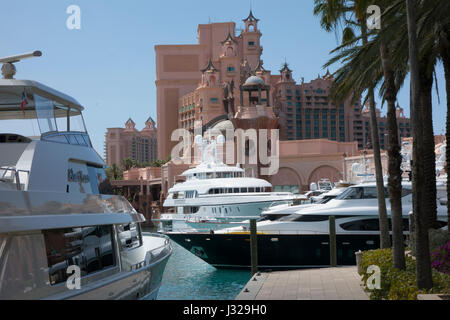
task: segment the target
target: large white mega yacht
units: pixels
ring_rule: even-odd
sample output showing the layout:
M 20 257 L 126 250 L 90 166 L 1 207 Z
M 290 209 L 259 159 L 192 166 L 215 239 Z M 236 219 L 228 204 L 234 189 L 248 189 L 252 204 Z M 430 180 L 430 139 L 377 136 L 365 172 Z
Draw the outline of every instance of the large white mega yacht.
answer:
M 350 186 L 334 199 L 322 204 L 288 207 L 271 212 L 272 215 L 289 215 L 272 221 L 268 219 L 257 223 L 258 261 L 259 268 L 292 268 L 329 265 L 329 216 L 335 216 L 337 248 L 337 264 L 342 265 L 355 264 L 355 253 L 359 250 L 371 250 L 379 247 L 379 222 L 376 183 L 366 183 L 358 185 Z M 212 265 L 218 268 L 246 268 L 250 267 L 249 231 L 247 225 L 210 232 L 171 232 L 167 233 L 174 241 Z M 412 192 L 410 183 L 403 183 L 402 205 L 405 236 L 408 232 L 408 215 L 412 210 Z M 442 228 L 447 228 L 447 207 L 438 203 L 438 220 Z M 388 199 L 388 192 L 386 187 L 386 198 L 387 212 L 390 216 L 390 203 Z
M 186 177 L 186 181 L 175 185 L 169 190 L 169 194 L 163 205 L 167 208 L 171 207 L 176 209 L 177 214 L 165 214 L 161 216 L 161 221 L 171 219 L 186 220 L 219 219 L 225 219 L 229 220 L 234 218 L 238 220 L 260 216 L 261 212 L 268 207 L 285 203 L 289 204 L 296 200 L 306 198 L 300 195 L 295 195 L 289 192 L 273 192 L 271 184 L 266 180 L 245 176 L 245 170 L 238 165 L 234 166 L 229 166 L 217 160 L 215 153 L 215 140 L 204 140 L 203 144 L 202 161 L 199 165 L 183 172 L 182 176 Z M 209 158 L 205 156 L 207 146 L 213 149 Z M 219 136 L 217 140 L 221 141 Z
M 15 68 L 13 63 L 28 57 L 39 56 L 41 52 L 1 59 L 3 77 L 0 81 L 0 299 L 134 299 L 139 298 L 156 299 L 165 266 L 172 252 L 170 241 L 163 235 L 142 233 L 140 224 L 146 219 L 137 213 L 126 199 L 120 196 L 108 195 L 109 184 L 104 171 L 105 164 L 92 146 L 83 121 L 82 112 L 83 108 L 75 99 L 35 81 L 13 79 Z

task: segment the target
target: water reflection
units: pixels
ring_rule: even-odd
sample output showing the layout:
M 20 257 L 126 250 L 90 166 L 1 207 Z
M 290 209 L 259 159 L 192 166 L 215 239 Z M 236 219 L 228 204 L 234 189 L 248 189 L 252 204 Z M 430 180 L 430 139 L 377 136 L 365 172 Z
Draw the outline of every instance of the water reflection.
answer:
M 234 299 L 243 288 L 250 278 L 250 270 L 223 270 L 214 268 L 179 245 L 172 241 L 174 251 L 167 264 L 163 277 L 161 287 L 158 294 L 158 300 L 227 300 Z
M 158 297 L 159 300 L 223 300 L 234 299 L 243 288 L 250 278 L 250 270 L 219 270 L 209 265 L 177 244 L 173 242 L 174 251 L 166 267 Z

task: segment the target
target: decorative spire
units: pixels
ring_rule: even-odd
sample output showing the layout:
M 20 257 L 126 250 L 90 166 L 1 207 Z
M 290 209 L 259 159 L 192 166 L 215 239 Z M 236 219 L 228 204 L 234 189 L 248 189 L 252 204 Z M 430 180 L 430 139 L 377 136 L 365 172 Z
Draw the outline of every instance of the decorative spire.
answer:
M 237 44 L 238 43 L 232 36 L 230 30 L 228 32 L 227 38 L 223 41 L 221 42 L 222 46 L 224 44 L 229 44 L 233 43 L 233 42 Z
M 145 121 L 145 126 L 143 130 L 154 130 L 155 128 L 155 122 L 151 116 Z
M 326 80 L 333 80 L 333 76 L 330 72 L 328 68 L 327 67 L 327 71 L 326 73 L 322 78 Z
M 133 120 L 130 118 L 132 117 L 130 117 L 125 124 L 125 129 L 128 130 L 135 130 L 135 124 Z
M 211 58 L 210 57 L 208 64 L 205 69 L 201 70 L 202 73 L 209 72 L 207 71 L 211 72 L 215 72 L 219 71 L 219 70 L 215 68 L 212 62 Z
M 255 72 L 259 72 L 263 73 L 266 72 L 266 71 L 263 66 L 263 61 L 260 59 L 259 58 L 258 64 L 255 69 Z
M 281 68 L 280 72 L 287 72 L 285 71 L 289 72 L 291 72 L 293 71 L 289 69 L 288 64 L 289 63 L 285 62 L 282 69 Z
M 244 22 L 248 22 L 246 21 L 253 22 L 257 22 L 260 20 L 256 18 L 255 18 L 251 9 L 250 12 L 249 16 L 245 19 L 243 19 Z

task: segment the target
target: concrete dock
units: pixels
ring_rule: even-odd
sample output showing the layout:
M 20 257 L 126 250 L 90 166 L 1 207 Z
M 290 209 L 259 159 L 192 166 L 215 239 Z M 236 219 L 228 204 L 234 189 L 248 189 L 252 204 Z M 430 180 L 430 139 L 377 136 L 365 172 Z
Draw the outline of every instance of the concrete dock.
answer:
M 364 291 L 360 275 L 357 272 L 356 266 L 351 266 L 347 267 L 305 269 L 284 271 L 268 272 L 263 272 L 255 274 L 236 298 L 236 300 L 369 300 L 369 295 Z

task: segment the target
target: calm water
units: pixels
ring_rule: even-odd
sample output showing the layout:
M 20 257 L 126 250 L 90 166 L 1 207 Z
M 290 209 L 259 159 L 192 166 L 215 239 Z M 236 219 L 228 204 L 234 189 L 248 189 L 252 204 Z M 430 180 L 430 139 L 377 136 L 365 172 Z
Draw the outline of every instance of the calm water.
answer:
M 222 270 L 216 269 L 208 264 L 185 249 L 172 241 L 174 251 L 167 264 L 158 296 L 158 300 L 221 300 L 234 299 L 243 288 L 250 278 L 250 270 Z

